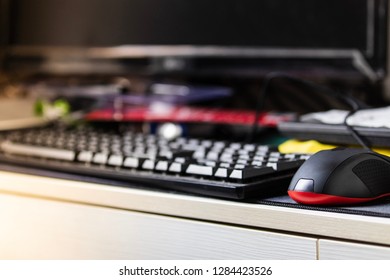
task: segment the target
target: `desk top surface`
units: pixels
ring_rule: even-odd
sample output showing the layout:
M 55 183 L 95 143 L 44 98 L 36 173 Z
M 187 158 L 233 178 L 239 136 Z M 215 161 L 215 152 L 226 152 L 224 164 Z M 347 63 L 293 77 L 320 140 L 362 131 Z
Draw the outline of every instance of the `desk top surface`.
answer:
M 90 183 L 0 171 L 0 176 L 2 183 L 0 187 L 0 193 L 19 195 L 99 206 L 117 209 L 122 209 L 161 215 L 179 217 L 261 229 L 332 238 L 386 245 L 390 246 L 390 218 L 358 215 L 278 206 L 253 203 L 231 201 L 172 193 Z

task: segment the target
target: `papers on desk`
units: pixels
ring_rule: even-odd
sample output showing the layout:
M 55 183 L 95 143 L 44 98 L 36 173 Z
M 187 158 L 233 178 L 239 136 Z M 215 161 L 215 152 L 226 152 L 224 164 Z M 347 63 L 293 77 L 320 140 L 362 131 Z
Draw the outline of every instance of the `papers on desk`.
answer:
M 359 110 L 354 114 L 348 118 L 347 123 L 352 126 L 368 127 L 373 128 L 377 128 L 381 127 L 386 128 L 390 128 L 390 106 L 380 108 Z M 318 122 L 326 124 L 331 124 L 335 125 L 344 123 L 344 120 L 348 113 L 348 111 L 340 110 L 329 110 L 331 111 L 311 113 L 301 116 L 300 121 L 303 122 Z

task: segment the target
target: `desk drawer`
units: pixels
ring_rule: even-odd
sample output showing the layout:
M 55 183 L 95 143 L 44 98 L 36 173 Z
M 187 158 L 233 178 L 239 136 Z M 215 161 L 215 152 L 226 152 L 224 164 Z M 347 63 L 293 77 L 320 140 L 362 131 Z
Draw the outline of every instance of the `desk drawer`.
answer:
M 0 259 L 7 259 L 316 259 L 316 239 L 231 226 L 198 221 L 102 207 L 35 198 L 17 196 L 6 194 L 0 194 L 0 223 L 2 227 L 0 234 Z
M 319 259 L 330 260 L 340 260 L 345 259 L 354 260 L 363 259 L 361 260 L 377 259 L 386 259 L 386 260 L 390 259 L 390 247 L 372 245 L 368 245 L 356 243 L 335 241 L 330 240 L 320 239 L 319 242 Z

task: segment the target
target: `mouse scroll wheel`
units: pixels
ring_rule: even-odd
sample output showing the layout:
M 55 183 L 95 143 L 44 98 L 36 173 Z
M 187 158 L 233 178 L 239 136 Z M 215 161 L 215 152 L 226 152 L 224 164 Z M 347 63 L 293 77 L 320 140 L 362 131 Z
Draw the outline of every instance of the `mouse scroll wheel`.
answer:
M 311 179 L 299 179 L 294 188 L 294 191 L 307 192 L 314 192 L 314 181 Z

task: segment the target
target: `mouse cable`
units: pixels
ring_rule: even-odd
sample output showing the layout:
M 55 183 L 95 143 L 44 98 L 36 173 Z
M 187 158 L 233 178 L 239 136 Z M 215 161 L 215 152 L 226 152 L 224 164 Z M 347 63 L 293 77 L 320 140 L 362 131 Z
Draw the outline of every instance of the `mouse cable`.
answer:
M 343 124 L 349 131 L 353 137 L 358 143 L 360 145 L 365 149 L 368 150 L 372 150 L 370 147 L 370 146 L 358 133 L 347 121 L 348 121 L 349 117 L 353 116 L 355 113 L 359 111 L 360 110 L 355 110 L 357 111 L 351 111 L 346 115 L 344 119 Z
M 370 150 L 369 146 L 363 138 L 356 132 L 352 126 L 347 123 L 349 117 L 350 117 L 358 111 L 368 107 L 364 104 L 352 97 L 343 95 L 327 87 L 317 84 L 313 82 L 294 77 L 280 72 L 271 72 L 265 76 L 265 78 L 257 101 L 254 121 L 252 127 L 249 137 L 249 141 L 253 141 L 257 132 L 258 126 L 258 121 L 262 110 L 265 106 L 265 101 L 269 91 L 269 87 L 271 83 L 274 79 L 282 79 L 293 82 L 299 83 L 307 87 L 317 90 L 333 97 L 341 101 L 347 105 L 351 107 L 352 110 L 348 113 L 344 119 L 343 124 L 349 131 L 354 139 L 364 148 Z

